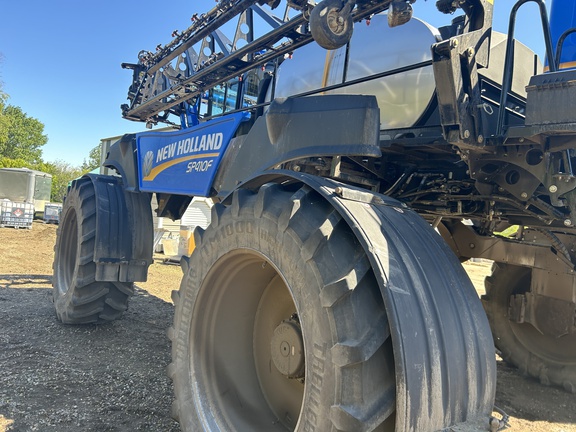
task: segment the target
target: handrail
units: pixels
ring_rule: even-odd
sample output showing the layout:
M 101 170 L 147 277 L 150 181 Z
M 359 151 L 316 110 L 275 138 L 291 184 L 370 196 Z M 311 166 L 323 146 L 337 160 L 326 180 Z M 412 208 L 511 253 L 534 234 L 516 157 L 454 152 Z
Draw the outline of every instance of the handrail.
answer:
M 548 17 L 545 4 L 543 0 L 519 0 L 513 7 L 510 14 L 506 52 L 502 84 L 502 91 L 499 103 L 499 110 L 496 131 L 496 137 L 503 137 L 504 133 L 504 124 L 506 112 L 506 105 L 509 92 L 511 88 L 514 60 L 514 34 L 517 12 L 520 7 L 529 2 L 533 2 L 537 3 L 539 7 L 543 30 L 546 50 L 546 55 L 551 73 L 557 70 L 553 54 L 553 48 Z
M 557 70 L 561 69 L 560 68 L 562 51 L 565 39 L 571 34 L 576 32 L 576 28 L 573 28 L 566 30 L 560 37 L 558 41 L 556 49 L 555 64 Z

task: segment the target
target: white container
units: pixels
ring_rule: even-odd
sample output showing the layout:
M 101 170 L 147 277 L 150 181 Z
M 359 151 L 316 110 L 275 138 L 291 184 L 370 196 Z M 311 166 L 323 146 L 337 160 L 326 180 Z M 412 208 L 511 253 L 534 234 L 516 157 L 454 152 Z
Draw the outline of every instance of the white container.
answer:
M 46 203 L 44 210 L 44 214 L 43 218 L 45 222 L 50 223 L 54 223 L 59 224 L 60 217 L 62 210 L 62 204 L 56 203 Z
M 34 216 L 34 207 L 32 203 L 15 202 L 5 199 L 0 202 L 0 227 L 5 227 L 24 228 L 31 229 Z
M 162 240 L 164 254 L 169 257 L 175 257 L 180 258 L 180 255 L 178 253 L 179 242 L 179 238 L 168 238 Z

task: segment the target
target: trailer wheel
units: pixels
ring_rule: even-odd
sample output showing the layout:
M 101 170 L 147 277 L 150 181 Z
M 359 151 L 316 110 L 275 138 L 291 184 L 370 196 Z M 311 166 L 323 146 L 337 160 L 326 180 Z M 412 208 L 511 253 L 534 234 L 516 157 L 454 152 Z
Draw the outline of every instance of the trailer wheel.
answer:
M 341 0 L 323 0 L 312 9 L 309 22 L 311 34 L 316 42 L 322 47 L 328 50 L 336 49 L 348 43 L 353 33 L 353 21 L 350 13 L 341 14 L 340 12 L 345 2 Z
M 185 273 L 179 292 L 174 292 L 175 311 L 174 328 L 170 329 L 173 361 L 168 371 L 174 383 L 176 398 L 172 412 L 184 431 L 303 431 L 308 430 L 381 431 L 394 429 L 395 395 L 395 374 L 391 340 L 381 294 L 366 255 L 348 226 L 328 202 L 306 187 L 291 191 L 277 184 L 266 184 L 255 193 L 242 190 L 234 192 L 231 206 L 214 205 L 211 224 L 205 232 L 195 231 L 196 248 L 188 263 L 184 261 Z
M 509 320 L 508 313 L 510 299 L 512 295 L 525 293 L 530 287 L 531 281 L 531 272 L 530 268 L 498 263 L 494 263 L 491 276 L 485 279 L 486 295 L 483 300 L 491 327 L 496 347 L 501 351 L 504 360 L 520 369 L 523 374 L 537 378 L 545 385 L 554 385 L 563 387 L 570 392 L 576 392 L 576 334 L 555 338 L 541 333 L 529 323 L 516 323 Z
M 134 293 L 133 283 L 119 282 L 99 282 L 95 281 L 96 267 L 94 256 L 96 229 L 96 203 L 94 186 L 89 178 L 82 178 L 72 183 L 64 204 L 57 233 L 53 271 L 53 298 L 58 319 L 67 324 L 81 324 L 107 322 L 121 317 L 128 306 L 128 299 Z

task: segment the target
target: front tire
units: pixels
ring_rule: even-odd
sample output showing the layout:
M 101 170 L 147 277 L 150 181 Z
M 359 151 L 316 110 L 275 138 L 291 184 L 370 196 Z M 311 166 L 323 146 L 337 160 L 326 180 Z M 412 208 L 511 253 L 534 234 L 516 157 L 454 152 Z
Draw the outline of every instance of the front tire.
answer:
M 53 268 L 53 299 L 58 319 L 66 324 L 104 323 L 120 318 L 128 306 L 128 299 L 134 293 L 133 282 L 96 282 L 96 265 L 94 258 L 96 231 L 96 199 L 94 186 L 90 178 L 84 177 L 72 182 L 62 210 L 57 235 Z
M 195 232 L 196 247 L 178 293 L 174 293 L 175 309 L 174 327 L 169 333 L 173 341 L 173 362 L 169 368 L 176 394 L 173 413 L 184 431 L 303 431 L 307 430 L 378 431 L 394 430 L 395 396 L 395 373 L 390 332 L 379 288 L 365 253 L 346 223 L 328 202 L 307 187 L 291 190 L 275 184 L 267 184 L 254 194 L 245 190 L 236 191 L 230 207 L 214 206 L 211 225 L 203 234 Z

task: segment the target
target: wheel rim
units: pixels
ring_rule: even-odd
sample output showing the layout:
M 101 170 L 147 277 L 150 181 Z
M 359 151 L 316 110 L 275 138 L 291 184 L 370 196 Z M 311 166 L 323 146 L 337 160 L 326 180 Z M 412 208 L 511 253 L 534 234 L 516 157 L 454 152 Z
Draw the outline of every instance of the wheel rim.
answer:
M 65 294 L 71 286 L 75 271 L 78 242 L 78 229 L 77 216 L 75 210 L 70 208 L 61 224 L 60 228 L 62 231 L 61 239 L 57 253 L 61 256 L 58 262 L 56 277 L 58 282 L 57 289 L 61 295 Z
M 573 364 L 576 357 L 576 335 L 569 335 L 557 338 L 541 334 L 531 323 L 524 323 L 520 324 L 509 320 L 512 331 L 521 344 L 531 352 L 547 360 L 564 364 Z M 527 291 L 531 284 L 531 271 L 526 271 L 518 280 L 516 287 L 513 291 L 513 294 L 523 294 Z
M 341 16 L 338 9 L 334 8 L 329 8 L 326 18 L 327 25 L 334 34 L 339 36 L 345 33 L 347 29 L 347 24 L 346 19 Z
M 244 249 L 230 252 L 217 261 L 208 272 L 203 282 L 192 317 L 189 348 L 191 381 L 195 386 L 193 393 L 194 403 L 206 430 L 226 430 L 243 431 L 266 430 L 294 430 L 298 421 L 304 393 L 304 378 L 288 378 L 277 369 L 271 350 L 287 346 L 285 341 L 276 335 L 278 328 L 297 328 L 297 309 L 287 284 L 277 269 L 260 253 Z M 303 361 L 304 353 L 294 352 L 295 362 Z M 298 339 L 298 331 L 288 331 L 292 338 Z

